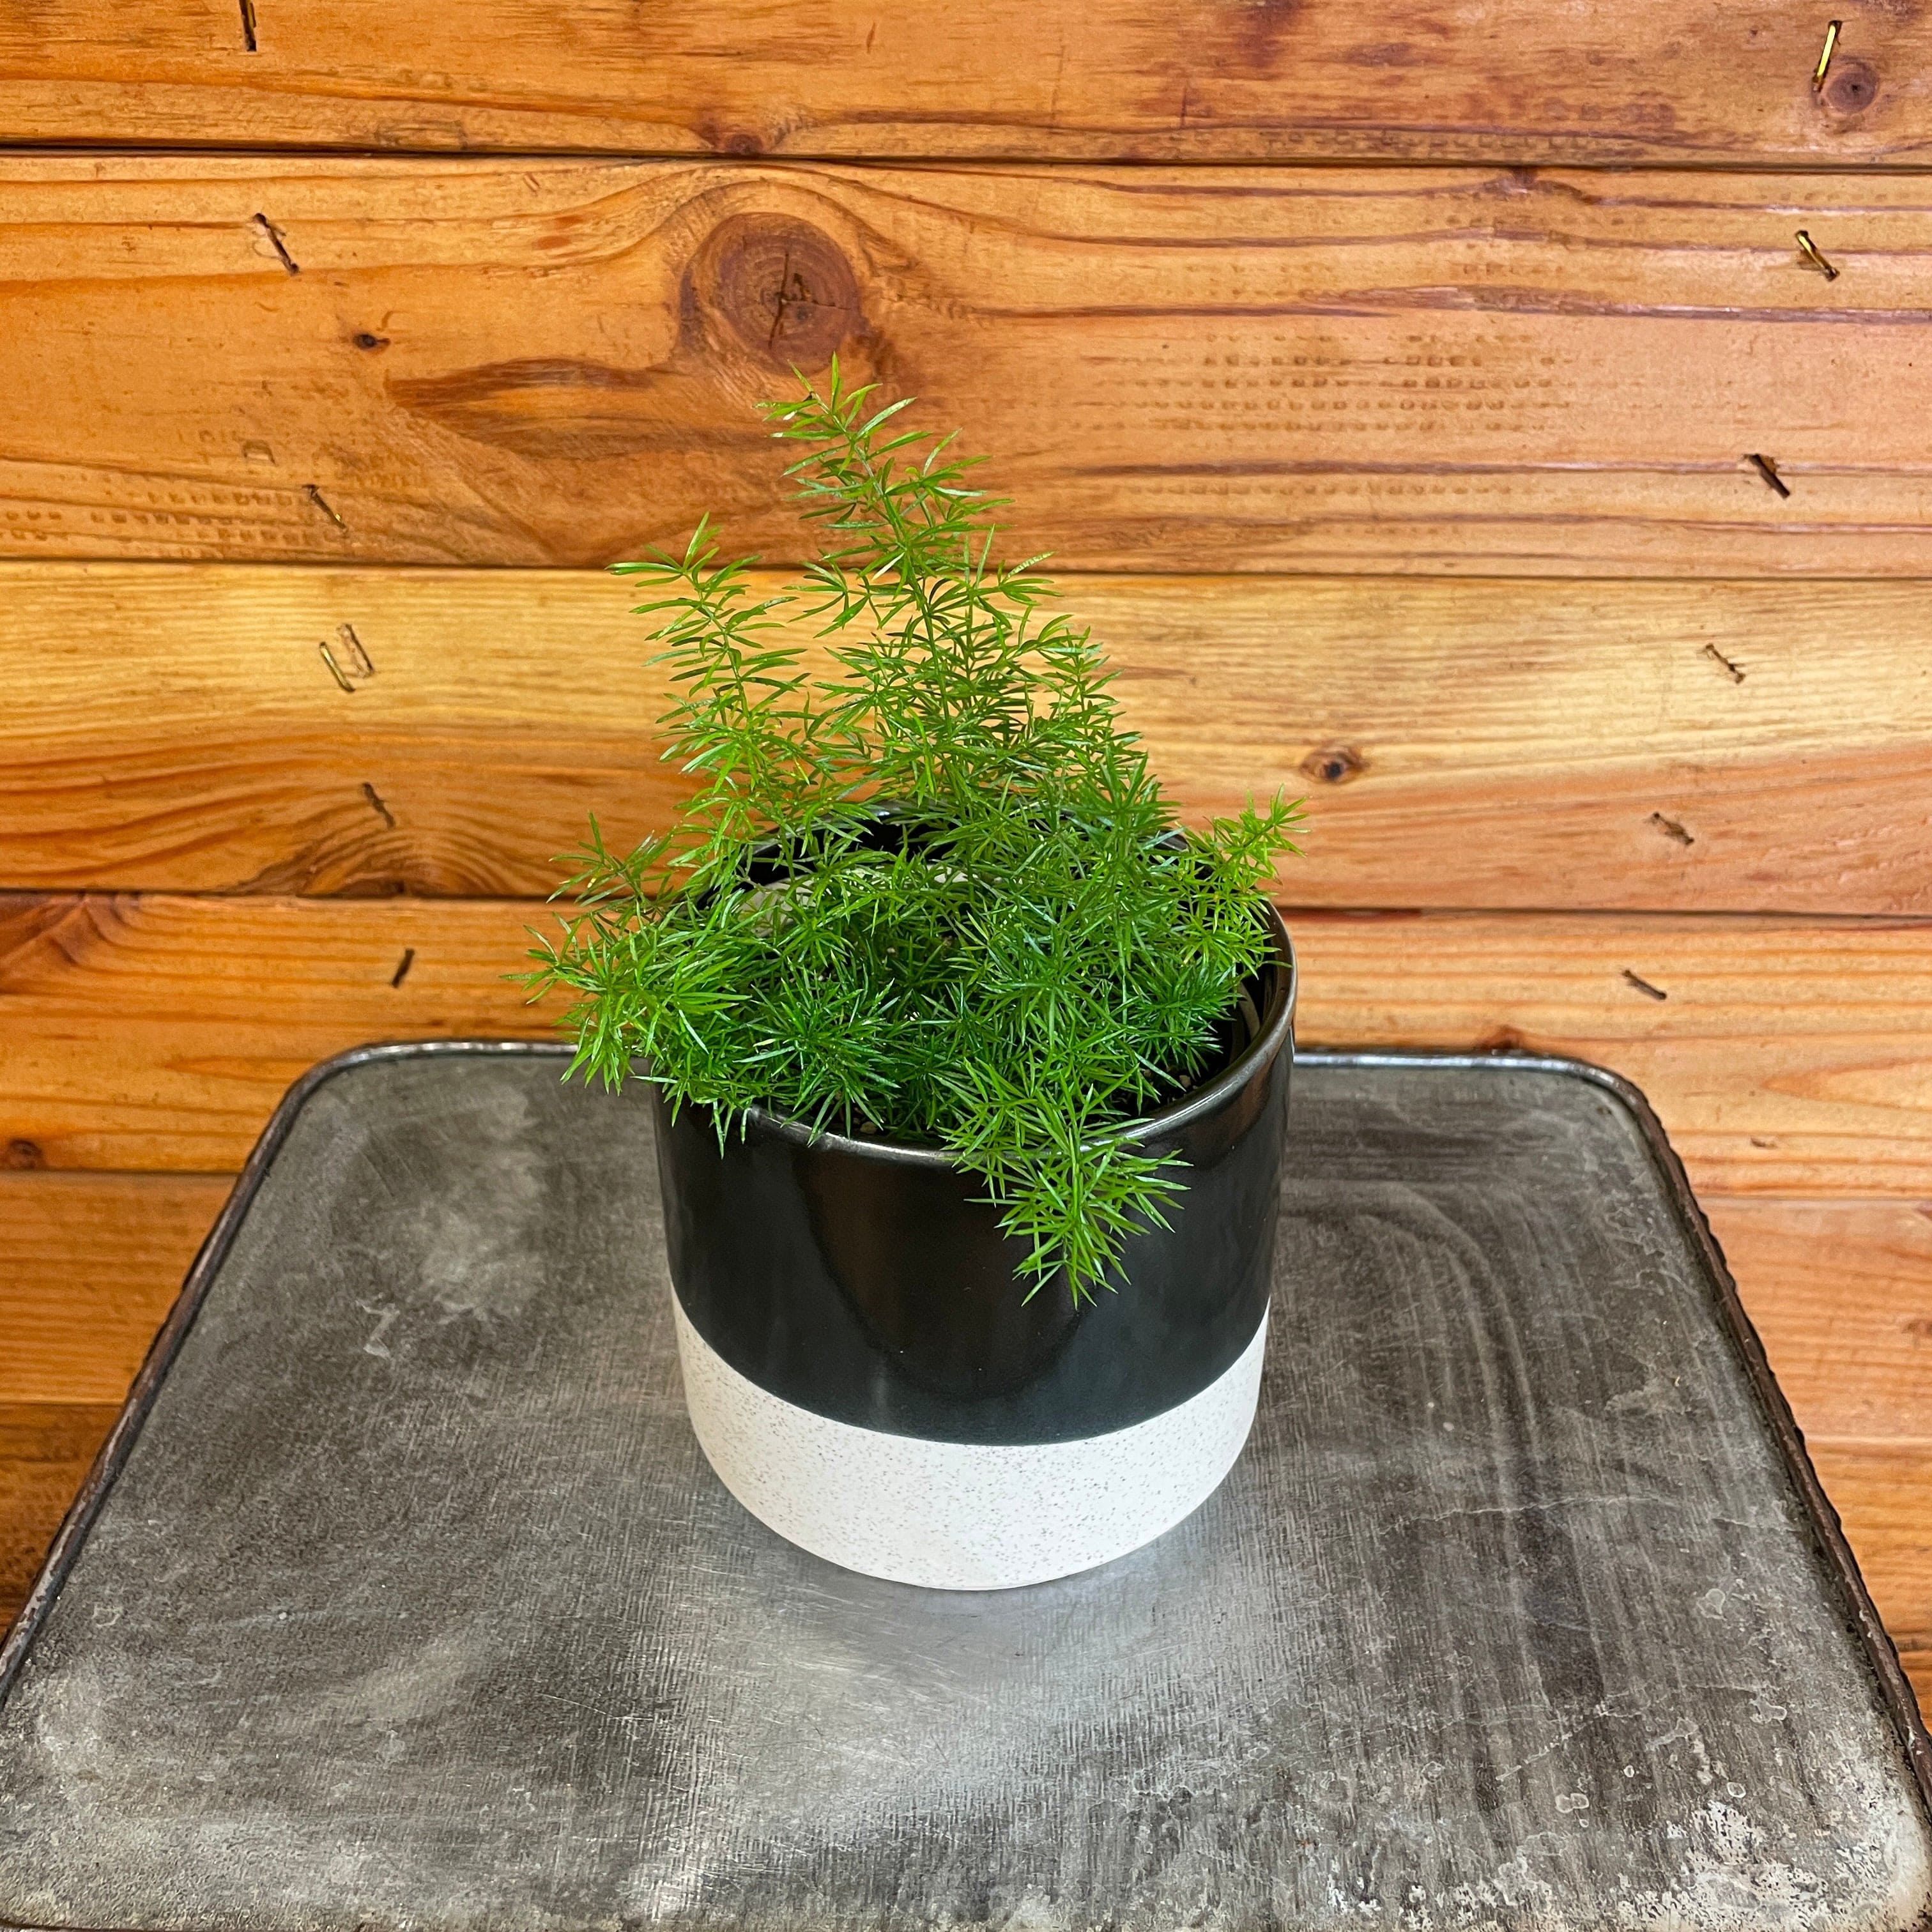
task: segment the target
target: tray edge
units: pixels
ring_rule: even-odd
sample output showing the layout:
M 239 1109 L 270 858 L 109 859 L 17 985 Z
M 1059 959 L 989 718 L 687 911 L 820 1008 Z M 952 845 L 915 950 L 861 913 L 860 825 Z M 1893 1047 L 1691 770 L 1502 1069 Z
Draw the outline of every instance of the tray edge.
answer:
M 1720 1315 L 1785 1463 L 1818 1547 L 1896 1729 L 1927 1820 L 1932 1830 L 1932 1736 L 1888 1631 L 1879 1616 L 1837 1512 L 1815 1472 L 1803 1436 L 1739 1294 L 1724 1253 L 1692 1188 L 1683 1164 L 1647 1097 L 1633 1082 L 1612 1070 L 1577 1058 L 1508 1050 L 1479 1053 L 1372 1048 L 1298 1051 L 1297 1064 L 1507 1069 L 1576 1078 L 1612 1096 L 1632 1118 L 1646 1145 L 1678 1221 L 1706 1265 Z M 1917 1924 L 1932 1927 L 1932 1899 L 1928 1899 Z
M 470 1040 L 374 1043 L 354 1048 L 317 1064 L 298 1078 L 278 1102 L 188 1270 L 182 1286 L 130 1384 L 128 1396 L 60 1524 L 23 1605 L 0 1641 L 0 1706 L 4 1706 L 39 1630 L 80 1552 L 94 1521 L 134 1448 L 160 1388 L 190 1330 L 201 1303 L 238 1234 L 266 1172 L 307 1102 L 329 1079 L 362 1066 L 406 1058 L 478 1054 L 566 1057 L 570 1049 L 561 1042 Z

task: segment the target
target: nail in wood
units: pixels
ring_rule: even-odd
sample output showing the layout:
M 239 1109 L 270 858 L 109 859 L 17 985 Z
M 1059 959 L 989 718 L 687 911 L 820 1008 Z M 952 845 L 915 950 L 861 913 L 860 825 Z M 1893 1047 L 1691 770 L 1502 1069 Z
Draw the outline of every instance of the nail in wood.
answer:
M 1746 673 L 1713 644 L 1707 643 L 1703 648 L 1703 654 L 1712 658 L 1729 676 L 1735 684 L 1745 682 Z
M 1836 280 L 1840 272 L 1822 255 L 1807 230 L 1796 230 L 1796 238 L 1800 249 L 1809 262 L 1820 270 L 1828 280 Z
M 308 500 L 338 529 L 346 532 L 347 526 L 344 520 L 325 497 L 317 485 L 311 482 L 304 485 L 304 493 Z
M 1760 453 L 1747 453 L 1747 460 L 1754 465 L 1762 478 L 1781 498 L 1788 498 L 1792 494 L 1770 460 Z
M 353 694 L 354 686 L 337 662 L 326 640 L 318 645 L 319 652 L 335 681 L 344 692 Z
M 1828 22 L 1822 47 L 1812 79 L 1814 90 L 1821 88 L 1825 81 L 1843 25 L 1842 20 L 1834 20 Z
M 263 213 L 257 212 L 253 218 L 253 224 L 268 241 L 287 274 L 292 276 L 300 274 L 300 268 L 286 246 L 283 233 Z
M 337 635 L 350 665 L 352 675 L 363 678 L 374 676 L 375 669 L 373 662 L 352 625 L 346 622 L 338 626 Z

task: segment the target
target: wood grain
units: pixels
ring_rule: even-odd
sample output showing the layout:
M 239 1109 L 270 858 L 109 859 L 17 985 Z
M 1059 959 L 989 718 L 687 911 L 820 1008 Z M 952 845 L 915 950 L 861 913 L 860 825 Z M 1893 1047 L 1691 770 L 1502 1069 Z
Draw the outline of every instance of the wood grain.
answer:
M 1298 1034 L 1304 1043 L 1517 1048 L 1573 1053 L 1624 1072 L 1649 1094 L 1702 1191 L 1932 1196 L 1932 922 L 1676 916 L 1496 914 L 1358 915 L 1307 910 L 1289 914 L 1303 968 Z M 508 980 L 548 913 L 519 902 L 200 898 L 16 896 L 0 901 L 0 992 L 11 1036 L 0 1076 L 0 1138 L 48 1168 L 232 1172 L 285 1087 L 310 1064 L 363 1041 L 424 1036 L 544 1035 L 548 1018 Z
M 0 1218 L 8 1266 L 0 1278 L 0 1402 L 119 1402 L 230 1188 L 226 1175 L 0 1172 Z
M 483 0 L 457 10 L 411 0 L 375 11 L 293 0 L 256 8 L 254 47 L 234 0 L 154 0 L 136 10 L 102 0 L 45 0 L 0 18 L 0 115 L 14 140 L 182 146 L 696 151 L 863 155 L 1010 155 L 1230 160 L 1298 158 L 1901 160 L 1927 153 L 1928 27 L 1917 9 L 1848 0 L 1846 31 L 1823 91 L 1810 86 L 1824 20 L 1783 0 L 1740 0 L 1718 19 L 1687 0 L 1644 0 L 1600 13 L 1499 0 L 1476 16 L 1438 0 L 1395 0 L 1370 10 L 1324 0 L 1291 6 L 1192 0 L 1161 6 L 933 3 L 896 13 L 843 0 L 778 5 L 710 0 L 644 14 L 615 4 L 550 8 L 531 0 Z
M 0 1630 L 4 1630 L 26 1599 L 46 1548 L 118 1411 L 118 1404 L 0 1402 Z
M 0 1078 L 0 1142 L 14 1144 L 19 1161 L 50 1167 L 234 1172 L 285 1088 L 310 1065 L 352 1046 L 388 1038 L 547 1034 L 548 1021 L 506 976 L 524 968 L 533 928 L 556 928 L 543 907 L 526 902 L 17 896 L 0 900 L 0 995 L 11 1036 Z
M 1932 911 L 1932 600 L 1923 584 L 1582 582 L 1369 578 L 1083 577 L 1066 580 L 1067 603 L 1111 647 L 1126 716 L 1191 815 L 1237 809 L 1248 793 L 1314 794 L 1306 857 L 1283 866 L 1280 890 L 1303 904 L 1872 913 Z M 626 587 L 590 572 L 0 563 L 0 886 L 512 897 L 548 892 L 590 814 L 624 840 L 666 821 L 678 787 L 657 759 L 652 724 L 665 698 Z M 340 689 L 320 648 L 352 664 L 345 624 L 376 670 Z
M 1318 911 L 1288 915 L 1304 969 L 1298 1033 L 1303 1042 L 1518 1049 L 1569 1054 L 1623 1072 L 1650 1097 L 1700 1192 L 1868 1195 L 1932 1193 L 1932 1010 L 1923 997 L 1932 954 L 1932 922 L 1462 914 L 1352 916 Z
M 1808 1436 L 1850 1439 L 1902 1437 L 1932 1441 L 1932 1201 L 1796 1200 L 1715 1196 L 1703 1203 L 1780 1384 Z
M 0 164 L 0 320 L 10 352 L 0 406 L 0 551 L 16 556 L 580 564 L 628 556 L 718 512 L 728 541 L 787 560 L 801 544 L 752 404 L 838 352 L 999 459 L 988 478 L 1015 494 L 1025 542 L 1076 568 L 1572 574 L 1932 574 L 1922 422 L 1932 410 L 1932 363 L 1922 352 L 1932 250 L 1932 182 L 1918 176 L 1282 168 L 1272 170 L 226 158 L 41 157 Z M 1796 250 L 1802 226 L 1841 271 L 1828 282 Z M 1781 497 L 1746 460 L 1755 452 L 1782 472 Z
M 1895 1645 L 1924 1711 L 1932 1717 L 1932 1439 L 1914 1443 L 1814 1439 L 1808 1444 L 1815 1466 L 1836 1509 L 1876 1607 Z

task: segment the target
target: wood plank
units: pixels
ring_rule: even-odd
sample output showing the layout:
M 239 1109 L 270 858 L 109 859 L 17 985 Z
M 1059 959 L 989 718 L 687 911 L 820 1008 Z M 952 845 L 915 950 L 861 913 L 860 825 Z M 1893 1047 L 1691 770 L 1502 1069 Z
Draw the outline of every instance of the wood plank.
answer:
M 1703 1201 L 1781 1384 L 1807 1434 L 1822 1439 L 1922 1438 L 1932 1442 L 1932 1204 L 1899 1200 L 1803 1200 L 1725 1196 Z M 0 1402 L 119 1401 L 230 1190 L 226 1175 L 14 1172 L 0 1173 L 0 1217 L 10 1267 L 0 1282 Z
M 0 1277 L 0 1402 L 119 1402 L 231 1187 L 226 1175 L 14 1172 L 0 1173 L 0 1218 L 8 1266 Z
M 1932 1717 L 1932 1439 L 1912 1443 L 1816 1439 L 1807 1444 L 1820 1476 L 1835 1508 L 1879 1612 L 1895 1644 L 1924 1713 Z
M 1069 568 L 1548 574 L 1932 574 L 1922 423 L 1932 412 L 1932 362 L 1922 352 L 1932 248 L 1932 180 L 1910 176 L 982 166 L 869 168 L 832 164 L 40 157 L 0 165 L 0 323 L 12 350 L 0 407 L 0 553 L 33 556 L 577 564 L 610 561 L 719 512 L 728 540 L 787 560 L 801 544 L 750 402 L 839 352 L 1000 459 L 988 478 L 1017 496 L 1025 540 Z M 1801 226 L 1842 271 L 1828 282 L 1797 252 Z M 1746 460 L 1753 452 L 1783 472 L 1780 496 Z
M 0 113 L 12 139 L 103 143 L 485 150 L 488 148 L 1235 160 L 1302 157 L 1532 160 L 1905 160 L 1925 154 L 1932 37 L 1917 9 L 1855 0 L 1825 89 L 1810 86 L 1824 20 L 1783 0 L 1738 0 L 1719 22 L 1688 0 L 1636 0 L 1615 10 L 1562 10 L 1498 0 L 1476 21 L 1442 0 L 1390 0 L 1376 8 L 1181 0 L 1157 8 L 944 2 L 894 13 L 844 0 L 776 5 L 706 0 L 644 15 L 620 7 L 544 8 L 535 0 L 477 0 L 459 10 L 408 0 L 374 11 L 296 0 L 254 8 L 252 34 L 235 0 L 152 0 L 137 10 L 101 0 L 40 0 L 0 23 Z
M 1299 1031 L 1303 1043 L 1515 1048 L 1573 1053 L 1624 1072 L 1650 1095 L 1702 1190 L 1722 1192 L 1932 1196 L 1932 922 L 1586 914 L 1361 914 L 1290 913 L 1304 969 Z M 12 896 L 0 902 L 0 1009 L 8 1015 L 10 1048 L 0 1069 L 0 1138 L 46 1167 L 228 1172 L 238 1167 L 280 1092 L 310 1064 L 373 1039 L 544 1034 L 548 1021 L 504 976 L 517 969 L 543 909 L 520 902 L 195 898 Z
M 1819 1438 L 1916 1438 L 1932 1444 L 1932 1201 L 1800 1200 L 1730 1197 L 1709 1198 L 1702 1204 L 1736 1278 L 1742 1295 L 1802 1428 Z
M 0 1138 L 28 1166 L 226 1172 L 237 1169 L 281 1093 L 308 1066 L 351 1046 L 386 1039 L 548 1034 L 548 1021 L 506 976 L 522 968 L 535 927 L 556 928 L 543 907 L 517 901 L 349 901 L 16 896 L 0 898 L 0 1008 L 8 1020 L 9 1048 L 0 1069 Z
M 1111 646 L 1126 716 L 1190 814 L 1235 809 L 1249 790 L 1315 793 L 1306 858 L 1282 867 L 1280 890 L 1303 904 L 1872 913 L 1932 911 L 1932 599 L 1923 584 L 1576 582 L 1372 578 L 1082 577 L 1066 581 L 1067 602 Z M 592 572 L 16 562 L 0 568 L 0 878 L 9 887 L 484 896 L 544 894 L 591 814 L 626 840 L 665 821 L 678 788 L 656 759 L 651 726 L 664 698 L 625 586 Z M 344 692 L 320 656 L 346 623 L 376 671 Z
M 46 1550 L 118 1409 L 116 1404 L 0 1403 L 0 1630 L 4 1630 L 26 1599 Z
M 1932 922 L 1798 921 L 1722 917 L 1453 914 L 1349 915 L 1317 911 L 1288 914 L 1304 968 L 1298 1036 L 1306 1044 L 1402 1045 L 1568 1053 L 1624 1073 L 1649 1096 L 1700 1193 L 1932 1194 L 1932 1010 L 1923 997 L 1932 958 Z

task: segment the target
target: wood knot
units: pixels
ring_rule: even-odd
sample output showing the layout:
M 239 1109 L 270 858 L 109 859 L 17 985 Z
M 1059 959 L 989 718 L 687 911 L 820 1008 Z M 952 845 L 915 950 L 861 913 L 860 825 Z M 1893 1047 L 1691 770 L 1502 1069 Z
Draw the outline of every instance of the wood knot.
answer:
M 44 1169 L 46 1164 L 44 1153 L 37 1143 L 28 1138 L 16 1138 L 9 1140 L 0 1155 L 0 1168 L 16 1171 Z
M 1875 70 L 1862 59 L 1840 56 L 1834 62 L 1820 92 L 1820 99 L 1829 112 L 1843 117 L 1861 114 L 1871 106 L 1879 92 L 1879 79 Z
M 1336 785 L 1351 782 L 1367 770 L 1367 760 L 1357 748 L 1343 743 L 1331 742 L 1312 749 L 1300 763 L 1299 770 L 1310 780 Z
M 706 238 L 692 261 L 686 278 L 685 300 L 692 319 L 708 325 L 704 333 L 721 346 L 721 338 L 776 369 L 814 371 L 824 368 L 851 337 L 867 333 L 854 271 L 836 244 L 820 230 L 801 220 L 774 215 L 746 215 L 728 219 Z
M 754 128 L 722 123 L 710 116 L 701 116 L 694 122 L 693 130 L 713 154 L 738 157 L 758 157 L 770 152 L 778 136 L 770 138 Z

